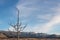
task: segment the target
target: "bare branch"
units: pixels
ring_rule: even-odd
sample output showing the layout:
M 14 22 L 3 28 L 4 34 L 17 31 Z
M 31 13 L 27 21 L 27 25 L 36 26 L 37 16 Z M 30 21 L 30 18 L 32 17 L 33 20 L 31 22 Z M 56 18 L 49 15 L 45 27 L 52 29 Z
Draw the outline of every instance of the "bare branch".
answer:
M 10 31 L 9 27 L 8 30 L 9 31 Z
M 12 27 L 15 26 L 11 23 L 8 24 Z
M 22 22 L 20 22 L 19 27 L 22 25 Z
M 27 26 L 27 24 L 24 26 L 22 26 L 22 22 L 19 23 L 20 19 L 19 21 L 19 11 L 17 7 L 16 9 L 18 13 L 17 18 L 17 23 L 14 25 L 13 25 L 10 23 L 9 25 L 14 28 L 15 31 L 17 31 L 17 40 L 19 40 L 19 32 L 23 31 Z M 9 31 L 10 31 L 10 30 L 9 29 Z
M 27 24 L 19 29 L 22 29 L 19 31 L 23 31 L 27 26 Z
M 23 30 L 27 27 L 27 23 L 23 28 Z

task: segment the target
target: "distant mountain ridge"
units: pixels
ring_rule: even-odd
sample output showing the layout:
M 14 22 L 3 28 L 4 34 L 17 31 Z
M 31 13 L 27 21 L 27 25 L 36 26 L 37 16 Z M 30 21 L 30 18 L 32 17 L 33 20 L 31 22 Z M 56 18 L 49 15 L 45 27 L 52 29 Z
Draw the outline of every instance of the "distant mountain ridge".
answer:
M 51 34 L 41 33 L 27 32 L 21 32 L 20 34 L 19 32 L 19 37 L 23 37 L 26 38 L 24 37 L 29 38 L 60 38 L 60 35 L 53 34 L 49 35 Z M 8 31 L 0 31 L 0 33 L 4 33 L 3 34 L 10 38 L 14 38 L 12 37 L 16 38 L 17 36 L 16 32 Z

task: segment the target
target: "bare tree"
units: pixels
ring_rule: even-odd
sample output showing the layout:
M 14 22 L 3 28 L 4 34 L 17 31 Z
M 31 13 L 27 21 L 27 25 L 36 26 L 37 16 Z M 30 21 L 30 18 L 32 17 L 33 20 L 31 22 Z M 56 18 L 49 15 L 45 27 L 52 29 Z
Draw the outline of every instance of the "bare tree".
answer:
M 19 40 L 19 33 L 25 29 L 27 25 L 23 26 L 22 27 L 22 22 L 20 22 L 19 17 L 20 13 L 19 15 L 19 11 L 17 7 L 16 10 L 18 11 L 17 18 L 17 23 L 14 25 L 10 23 L 9 25 L 12 27 L 13 27 L 17 34 L 17 40 Z

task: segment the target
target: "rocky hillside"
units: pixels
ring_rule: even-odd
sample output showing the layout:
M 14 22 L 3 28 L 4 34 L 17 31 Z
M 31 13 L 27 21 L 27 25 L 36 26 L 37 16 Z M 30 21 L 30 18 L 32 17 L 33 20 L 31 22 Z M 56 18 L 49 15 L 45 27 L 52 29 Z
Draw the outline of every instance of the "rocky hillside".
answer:
M 19 33 L 20 38 L 21 37 L 25 37 L 24 38 L 26 37 L 35 38 L 60 38 L 60 35 L 53 34 L 49 35 L 51 34 L 41 33 L 27 32 L 23 32 Z M 2 33 L 8 37 L 12 38 L 13 37 L 17 37 L 17 33 L 16 32 L 4 31 L 0 31 L 0 33 Z

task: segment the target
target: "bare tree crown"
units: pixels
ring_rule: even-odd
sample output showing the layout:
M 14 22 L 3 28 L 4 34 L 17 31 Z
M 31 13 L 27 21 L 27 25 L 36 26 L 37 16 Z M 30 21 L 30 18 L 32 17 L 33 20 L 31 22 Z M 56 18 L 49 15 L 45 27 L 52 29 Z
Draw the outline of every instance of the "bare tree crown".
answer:
M 17 7 L 16 9 L 18 13 L 17 16 L 17 23 L 14 25 L 11 23 L 8 24 L 12 27 L 13 27 L 16 32 L 20 31 L 18 32 L 20 32 L 24 30 L 26 28 L 27 24 L 26 25 L 22 27 L 22 22 L 18 22 L 20 21 L 19 18 L 19 11 Z

